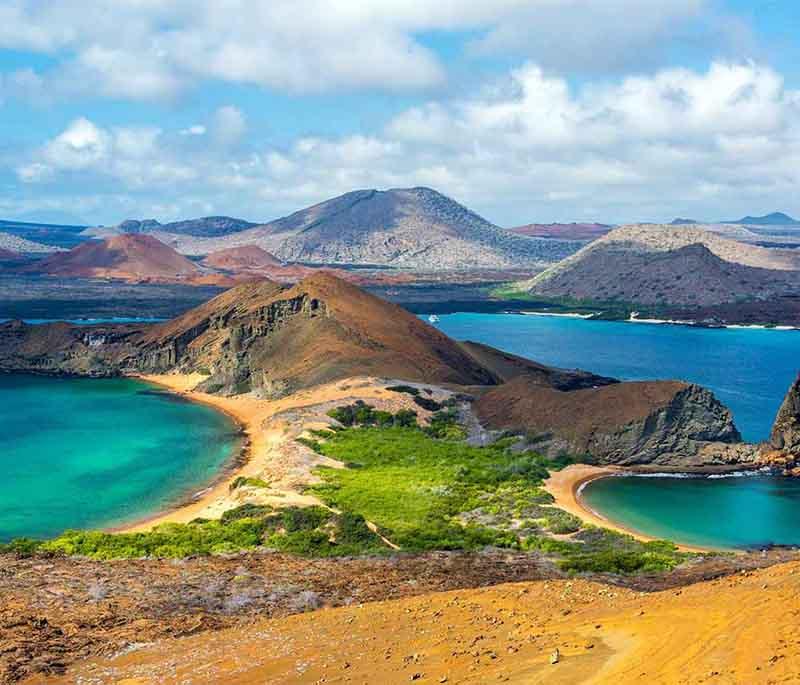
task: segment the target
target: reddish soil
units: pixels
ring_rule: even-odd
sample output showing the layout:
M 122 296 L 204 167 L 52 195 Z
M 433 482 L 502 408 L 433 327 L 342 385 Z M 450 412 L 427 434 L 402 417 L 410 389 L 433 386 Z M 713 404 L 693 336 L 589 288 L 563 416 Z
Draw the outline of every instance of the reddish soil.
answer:
M 195 264 L 152 236 L 140 234 L 124 234 L 99 241 L 88 241 L 65 253 L 54 254 L 28 267 L 26 271 L 61 277 L 96 278 L 108 278 L 124 280 L 169 280 L 184 279 L 198 275 L 202 270 Z

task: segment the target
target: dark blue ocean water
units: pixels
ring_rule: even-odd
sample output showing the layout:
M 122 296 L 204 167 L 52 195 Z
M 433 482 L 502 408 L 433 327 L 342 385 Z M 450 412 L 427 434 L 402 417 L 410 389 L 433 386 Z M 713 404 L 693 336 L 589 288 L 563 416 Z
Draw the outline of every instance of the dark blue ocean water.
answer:
M 568 318 L 507 314 L 456 313 L 442 316 L 436 326 L 455 339 L 478 341 L 546 364 L 567 368 L 580 368 L 626 380 L 657 379 L 678 379 L 698 383 L 711 389 L 733 412 L 736 423 L 746 440 L 759 441 L 767 438 L 776 413 L 788 388 L 800 369 L 800 331 L 755 329 L 708 329 L 671 325 L 593 321 Z

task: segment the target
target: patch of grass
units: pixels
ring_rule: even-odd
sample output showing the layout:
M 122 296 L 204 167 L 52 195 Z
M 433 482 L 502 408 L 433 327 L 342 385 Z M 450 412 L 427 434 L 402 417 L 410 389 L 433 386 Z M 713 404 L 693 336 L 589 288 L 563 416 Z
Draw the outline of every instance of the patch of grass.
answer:
M 512 454 L 503 447 L 473 447 L 460 440 L 436 439 L 421 429 L 397 427 L 379 429 L 360 427 L 342 431 L 319 446 L 323 454 L 346 463 L 359 463 L 358 469 L 318 469 L 324 483 L 313 488 L 314 492 L 330 505 L 358 513 L 377 524 L 393 542 L 408 550 L 445 549 L 471 549 L 489 544 L 511 547 L 518 547 L 518 539 L 509 531 L 478 524 L 462 524 L 459 515 L 477 508 L 483 500 L 502 484 L 514 483 L 521 491 L 520 497 L 536 498 L 540 493 L 538 485 L 547 474 L 544 456 Z M 438 427 L 433 434 L 442 434 Z
M 313 487 L 313 492 L 331 506 L 356 513 L 375 523 L 386 537 L 406 551 L 474 549 L 489 545 L 508 548 L 536 550 L 552 557 L 565 571 L 627 573 L 671 569 L 686 559 L 671 543 L 643 543 L 605 529 L 583 528 L 580 519 L 551 505 L 554 499 L 540 487 L 550 468 L 560 468 L 572 461 L 566 456 L 554 461 L 529 451 L 515 452 L 511 448 L 519 439 L 513 435 L 485 447 L 473 447 L 449 430 L 458 428 L 455 410 L 438 411 L 428 428 L 355 426 L 340 431 L 317 445 L 320 453 L 353 466 L 344 469 L 318 468 L 323 483 Z M 555 539 L 551 534 L 574 534 L 570 540 Z
M 179 558 L 198 555 L 233 553 L 265 546 L 304 556 L 336 556 L 386 553 L 388 549 L 378 536 L 368 528 L 362 516 L 347 512 L 337 514 L 322 507 L 290 507 L 276 510 L 269 506 L 246 504 L 224 513 L 219 521 L 199 519 L 187 524 L 163 524 L 150 531 L 138 533 L 108 533 L 96 531 L 68 531 L 53 540 L 42 542 L 18 540 L 2 547 L 2 552 L 25 553 L 44 552 L 92 557 L 105 560 L 127 558 Z
M 243 487 L 269 488 L 270 486 L 268 482 L 256 477 L 251 477 L 239 476 L 232 481 L 229 487 L 230 491 Z
M 18 538 L 4 544 L 0 543 L 0 554 L 13 554 L 22 558 L 29 557 L 39 551 L 42 545 L 41 541 L 28 538 Z

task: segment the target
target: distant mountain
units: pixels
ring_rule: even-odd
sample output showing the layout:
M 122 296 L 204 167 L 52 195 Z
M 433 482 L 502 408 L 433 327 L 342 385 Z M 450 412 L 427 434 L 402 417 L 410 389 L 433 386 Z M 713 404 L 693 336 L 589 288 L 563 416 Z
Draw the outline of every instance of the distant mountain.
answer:
M 33 241 L 12 233 L 6 232 L 0 232 L 0 249 L 8 250 L 16 253 L 29 254 L 36 254 L 57 252 L 63 249 L 62 248 Z
M 582 241 L 596 239 L 612 230 L 613 226 L 597 223 L 561 223 L 539 224 L 535 223 L 508 229 L 515 233 L 532 237 L 554 239 Z
M 775 212 L 762 216 L 746 216 L 739 220 L 723 222 L 724 223 L 758 226 L 784 226 L 795 225 L 800 226 L 800 221 L 799 221 L 784 213 L 780 212 Z
M 617 229 L 534 278 L 520 285 L 530 293 L 551 297 L 567 297 L 579 300 L 607 301 L 611 300 L 629 303 L 692 306 L 708 306 L 753 298 L 760 299 L 790 294 L 800 295 L 800 254 L 790 250 L 775 250 L 739 243 L 700 229 L 658 225 L 624 227 Z
M 139 220 L 131 219 L 126 220 L 115 226 L 107 227 L 92 227 L 83 232 L 85 236 L 105 238 L 113 235 L 128 234 L 162 234 L 203 237 L 217 237 L 230 235 L 253 227 L 257 224 L 240 219 L 223 216 L 211 216 L 194 219 L 185 220 L 162 224 L 154 219 Z
M 125 280 L 174 280 L 200 275 L 200 267 L 150 235 L 125 234 L 98 241 L 88 241 L 67 252 L 56 254 L 45 258 L 27 267 L 25 271 L 54 276 L 86 278 L 109 278 Z
M 456 202 L 429 188 L 354 191 L 302 210 L 278 220 L 224 237 L 206 239 L 160 233 L 162 239 L 184 254 L 202 255 L 222 249 L 246 245 L 258 245 L 284 261 L 329 264 L 383 265 L 426 270 L 536 266 L 554 262 L 574 252 L 582 245 L 578 242 L 529 238 L 500 228 Z
M 255 277 L 266 278 L 279 283 L 294 283 L 315 273 L 321 269 L 297 264 L 285 264 L 268 252 L 255 245 L 246 246 L 223 249 L 207 255 L 200 263 L 209 269 L 222 272 L 237 280 L 251 279 Z M 346 274 L 341 272 L 342 277 Z
M 70 248 L 84 241 L 87 237 L 81 236 L 86 226 L 36 223 L 11 220 L 0 220 L 0 231 L 14 235 L 20 238 L 53 247 Z
M 23 255 L 17 252 L 11 250 L 0 248 L 0 262 L 16 262 L 24 259 Z
M 248 245 L 240 247 L 229 248 L 214 252 L 208 255 L 202 260 L 203 264 L 213 268 L 236 272 L 251 270 L 257 270 L 278 267 L 282 267 L 283 263 L 267 251 L 255 245 Z
M 675 218 L 675 219 L 669 224 L 673 226 L 692 225 L 696 225 L 702 223 L 697 221 L 693 219 L 681 218 Z

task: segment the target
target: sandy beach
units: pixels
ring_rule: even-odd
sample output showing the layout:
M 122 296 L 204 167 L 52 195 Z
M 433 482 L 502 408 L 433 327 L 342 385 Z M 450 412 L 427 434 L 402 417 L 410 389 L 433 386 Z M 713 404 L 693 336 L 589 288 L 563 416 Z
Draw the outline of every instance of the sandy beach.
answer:
M 159 386 L 192 401 L 205 404 L 225 413 L 240 425 L 246 438 L 243 454 L 226 469 L 206 488 L 165 511 L 114 529 L 119 532 L 140 532 L 163 523 L 187 523 L 196 518 L 217 519 L 226 511 L 246 503 L 268 504 L 275 506 L 323 504 L 315 497 L 301 493 L 303 489 L 317 480 L 312 471 L 317 466 L 341 467 L 340 463 L 317 454 L 295 440 L 309 429 L 322 428 L 328 425 L 327 410 L 341 403 L 351 403 L 360 398 L 379 408 L 394 411 L 411 407 L 421 415 L 425 414 L 407 395 L 385 390 L 391 382 L 369 377 L 352 378 L 299 391 L 287 397 L 276 400 L 259 399 L 248 395 L 226 397 L 200 392 L 193 389 L 206 377 L 200 374 L 138 375 L 142 380 Z M 238 477 L 257 478 L 269 484 L 268 488 L 239 487 L 231 491 L 230 484 Z
M 594 511 L 583 502 L 580 495 L 581 488 L 590 482 L 602 478 L 630 471 L 621 467 L 609 466 L 601 467 L 583 464 L 573 464 L 559 471 L 551 472 L 550 477 L 544 482 L 544 489 L 554 497 L 556 506 L 578 517 L 586 523 L 629 535 L 643 542 L 652 541 L 659 538 L 649 536 L 616 523 Z M 699 552 L 713 551 L 708 548 L 678 544 L 678 548 L 684 551 Z

